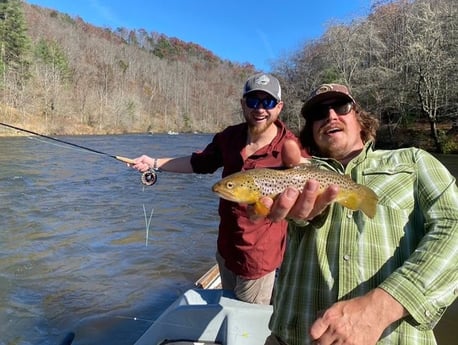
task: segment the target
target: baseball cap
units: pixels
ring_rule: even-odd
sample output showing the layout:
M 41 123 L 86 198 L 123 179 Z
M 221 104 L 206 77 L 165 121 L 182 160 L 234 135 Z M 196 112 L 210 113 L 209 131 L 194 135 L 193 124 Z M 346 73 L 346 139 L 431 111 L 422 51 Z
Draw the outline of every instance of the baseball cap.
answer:
M 328 99 L 336 98 L 337 99 L 345 99 L 351 102 L 356 103 L 354 99 L 351 95 L 349 90 L 347 86 L 333 83 L 334 84 L 324 84 L 320 85 L 317 89 L 313 90 L 305 102 L 302 108 L 301 112 L 305 118 L 307 116 L 307 112 L 316 104 L 320 103 Z
M 269 74 L 262 73 L 258 73 L 248 78 L 245 84 L 243 89 L 243 93 L 242 97 L 244 97 L 249 93 L 256 91 L 263 91 L 269 94 L 274 97 L 277 101 L 281 101 L 281 88 L 278 79 L 273 76 Z

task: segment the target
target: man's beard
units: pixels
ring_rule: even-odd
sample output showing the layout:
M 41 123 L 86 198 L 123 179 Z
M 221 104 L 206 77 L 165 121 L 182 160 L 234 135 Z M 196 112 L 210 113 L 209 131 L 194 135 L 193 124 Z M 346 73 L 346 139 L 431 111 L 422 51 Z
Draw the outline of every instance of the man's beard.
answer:
M 254 135 L 259 135 L 265 132 L 270 126 L 270 125 L 274 122 L 269 119 L 267 121 L 260 125 L 261 124 L 254 124 L 251 122 L 248 123 L 248 128 L 250 133 Z

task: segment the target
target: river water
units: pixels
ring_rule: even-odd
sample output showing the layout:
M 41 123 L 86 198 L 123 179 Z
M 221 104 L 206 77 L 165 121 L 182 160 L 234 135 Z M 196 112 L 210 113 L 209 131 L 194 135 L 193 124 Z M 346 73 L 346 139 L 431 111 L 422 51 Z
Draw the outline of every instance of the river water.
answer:
M 51 141 L 24 137 L 0 137 L 0 345 L 57 345 L 68 332 L 75 332 L 74 345 L 132 344 L 164 309 L 193 284 L 214 262 L 218 219 L 217 214 L 217 198 L 211 191 L 210 186 L 219 179 L 220 172 L 210 175 L 160 173 L 154 186 L 146 187 L 141 184 L 139 173 L 109 156 L 95 154 Z M 133 158 L 143 153 L 159 156 L 181 156 L 202 148 L 211 140 L 211 135 L 184 134 L 176 135 L 149 135 L 89 136 L 57 137 L 61 139 L 107 153 Z M 456 340 L 458 317 L 456 301 L 437 328 L 440 345 L 447 345 Z M 458 156 L 440 156 L 441 161 L 458 177 Z

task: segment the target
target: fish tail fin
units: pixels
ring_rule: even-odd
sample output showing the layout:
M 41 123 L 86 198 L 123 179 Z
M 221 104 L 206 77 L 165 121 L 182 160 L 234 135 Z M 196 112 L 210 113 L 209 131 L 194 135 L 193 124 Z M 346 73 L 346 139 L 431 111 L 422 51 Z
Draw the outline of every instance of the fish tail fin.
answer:
M 376 214 L 376 210 L 378 201 L 378 197 L 375 192 L 371 189 L 365 186 L 361 186 L 361 191 L 363 195 L 362 202 L 360 205 L 360 210 L 364 213 L 370 218 L 374 218 Z
M 376 213 L 376 209 L 378 200 L 376 193 L 371 189 L 363 185 L 359 185 L 357 189 L 345 192 L 340 193 L 336 201 L 342 205 L 352 210 L 360 210 L 370 218 L 374 217 Z

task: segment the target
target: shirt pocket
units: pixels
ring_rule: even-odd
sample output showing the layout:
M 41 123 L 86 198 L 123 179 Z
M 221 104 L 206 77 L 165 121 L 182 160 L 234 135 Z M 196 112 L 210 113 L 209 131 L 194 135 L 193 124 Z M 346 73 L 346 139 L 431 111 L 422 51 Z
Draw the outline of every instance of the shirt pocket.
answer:
M 383 206 L 396 210 L 408 210 L 413 208 L 415 201 L 414 197 L 416 188 L 416 170 L 414 165 L 404 164 L 399 164 L 395 166 L 390 165 L 386 167 L 382 165 L 376 168 L 366 169 L 363 173 L 363 183 L 374 191 L 377 195 L 379 199 L 378 203 Z

